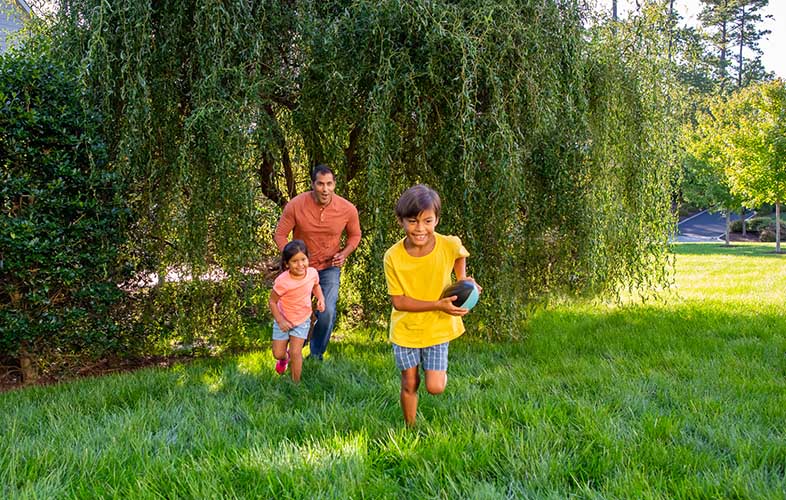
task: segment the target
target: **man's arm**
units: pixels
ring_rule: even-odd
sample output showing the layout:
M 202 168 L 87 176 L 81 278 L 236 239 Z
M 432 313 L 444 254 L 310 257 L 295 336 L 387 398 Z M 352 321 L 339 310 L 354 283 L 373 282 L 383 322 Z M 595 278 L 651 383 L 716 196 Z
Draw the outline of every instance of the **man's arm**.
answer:
M 274 234 L 274 241 L 280 251 L 282 251 L 284 247 L 289 241 L 289 235 L 295 227 L 295 223 L 294 210 L 291 203 L 287 203 L 277 224 Z
M 358 246 L 362 236 L 359 222 L 359 218 L 357 210 L 353 205 L 352 210 L 345 228 L 347 237 L 345 246 L 333 256 L 332 265 L 338 267 L 342 267 L 346 259 Z

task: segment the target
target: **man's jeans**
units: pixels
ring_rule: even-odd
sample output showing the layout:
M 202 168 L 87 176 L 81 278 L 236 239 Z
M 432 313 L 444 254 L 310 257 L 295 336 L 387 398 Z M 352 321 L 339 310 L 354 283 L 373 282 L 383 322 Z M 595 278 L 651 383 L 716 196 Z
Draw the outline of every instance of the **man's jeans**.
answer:
M 336 307 L 338 296 L 340 280 L 340 267 L 329 267 L 318 272 L 320 281 L 320 285 L 325 299 L 325 312 L 316 312 L 317 321 L 314 327 L 310 343 L 310 348 L 311 356 L 321 359 L 327 347 L 336 319 Z

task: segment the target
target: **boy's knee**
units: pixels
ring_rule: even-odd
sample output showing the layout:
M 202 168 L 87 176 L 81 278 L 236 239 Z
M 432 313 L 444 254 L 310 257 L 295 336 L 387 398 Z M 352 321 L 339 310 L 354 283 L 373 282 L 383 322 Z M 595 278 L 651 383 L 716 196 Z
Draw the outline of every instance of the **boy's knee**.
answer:
M 433 395 L 437 395 L 443 393 L 446 387 L 447 379 L 447 374 L 443 374 L 439 376 L 426 377 L 426 388 L 429 393 Z
M 401 391 L 408 393 L 413 393 L 417 392 L 419 385 L 419 381 L 420 383 L 419 377 L 415 376 L 402 376 L 401 383 Z
M 426 382 L 426 388 L 429 393 L 433 395 L 437 395 L 443 393 L 445 389 L 446 384 L 443 382 Z

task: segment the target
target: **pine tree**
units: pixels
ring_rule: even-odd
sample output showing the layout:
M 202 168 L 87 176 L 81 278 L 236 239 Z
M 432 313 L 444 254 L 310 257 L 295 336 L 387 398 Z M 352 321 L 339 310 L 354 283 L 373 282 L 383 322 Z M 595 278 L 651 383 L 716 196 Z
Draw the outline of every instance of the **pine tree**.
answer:
M 709 46 L 708 61 L 714 68 L 713 75 L 722 92 L 746 86 L 751 83 L 768 79 L 770 75 L 764 70 L 760 59 L 762 51 L 759 46 L 759 40 L 770 32 L 759 28 L 763 18 L 761 10 L 768 5 L 769 0 L 702 0 L 703 7 L 698 17 L 705 34 Z M 752 56 L 746 56 L 746 51 L 750 52 Z

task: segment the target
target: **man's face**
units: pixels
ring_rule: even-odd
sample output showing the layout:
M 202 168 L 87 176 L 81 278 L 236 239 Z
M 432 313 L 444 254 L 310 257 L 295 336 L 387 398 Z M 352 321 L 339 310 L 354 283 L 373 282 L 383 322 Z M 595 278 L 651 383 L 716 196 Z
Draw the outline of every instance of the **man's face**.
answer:
M 317 174 L 315 179 L 312 183 L 312 188 L 314 192 L 317 203 L 322 206 L 325 206 L 329 204 L 333 195 L 335 187 L 335 182 L 332 174 L 328 173 L 323 174 Z

